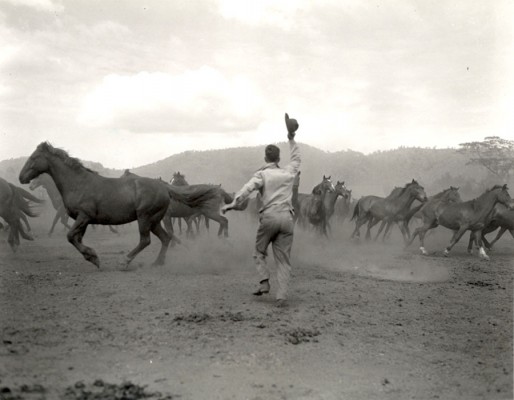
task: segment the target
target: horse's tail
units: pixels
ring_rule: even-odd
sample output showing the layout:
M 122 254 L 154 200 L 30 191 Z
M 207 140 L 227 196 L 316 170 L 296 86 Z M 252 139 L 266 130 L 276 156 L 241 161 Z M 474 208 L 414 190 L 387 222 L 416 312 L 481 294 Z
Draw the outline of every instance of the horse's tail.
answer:
M 25 199 L 19 187 L 12 185 L 11 186 L 13 189 L 14 204 L 19 210 L 25 214 L 30 217 L 37 217 L 38 215 L 37 213 L 32 210 L 32 207 L 29 201 Z M 42 201 L 38 199 L 38 202 L 41 203 Z
M 205 204 L 206 202 L 219 196 L 219 186 L 213 185 L 203 184 L 184 186 L 173 186 L 168 184 L 166 185 L 170 198 L 171 198 L 193 208 L 198 208 Z
M 356 202 L 354 209 L 353 214 L 350 220 L 351 221 L 353 221 L 357 216 L 358 218 L 359 214 L 360 200 Z
M 13 185 L 20 194 L 26 199 L 38 204 L 41 204 L 45 202 L 43 199 L 40 199 L 36 197 L 32 194 L 26 190 L 20 187 L 17 187 Z
M 222 194 L 225 204 L 229 204 L 234 200 L 234 196 L 233 196 L 225 191 L 224 189 L 220 188 L 221 196 Z

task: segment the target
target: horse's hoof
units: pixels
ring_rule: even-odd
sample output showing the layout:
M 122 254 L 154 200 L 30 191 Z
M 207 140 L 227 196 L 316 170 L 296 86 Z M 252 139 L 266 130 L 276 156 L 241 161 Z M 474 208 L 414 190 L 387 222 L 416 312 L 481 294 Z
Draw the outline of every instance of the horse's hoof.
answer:
M 422 247 L 424 246 L 420 247 L 421 254 L 424 255 L 428 255 L 428 253 L 424 247 Z
M 446 248 L 443 253 L 443 254 L 445 257 L 449 257 L 449 252 Z
M 490 260 L 489 256 L 488 256 L 483 248 L 480 248 L 479 250 L 479 254 L 480 258 L 481 258 L 485 260 Z

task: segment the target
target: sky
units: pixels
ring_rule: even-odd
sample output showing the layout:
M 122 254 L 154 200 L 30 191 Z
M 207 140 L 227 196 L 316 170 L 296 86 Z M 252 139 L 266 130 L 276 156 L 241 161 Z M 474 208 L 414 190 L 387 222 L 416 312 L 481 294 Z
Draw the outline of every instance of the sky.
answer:
M 514 140 L 514 3 L 510 0 L 282 0 L 66 0 L 0 0 L 0 160 L 30 155 L 40 142 L 47 141 L 81 159 L 99 162 L 109 168 L 129 168 L 148 164 L 184 151 L 262 145 L 286 140 L 284 112 L 299 121 L 297 140 L 330 152 L 349 149 L 365 153 L 407 146 L 446 148 L 492 135 Z

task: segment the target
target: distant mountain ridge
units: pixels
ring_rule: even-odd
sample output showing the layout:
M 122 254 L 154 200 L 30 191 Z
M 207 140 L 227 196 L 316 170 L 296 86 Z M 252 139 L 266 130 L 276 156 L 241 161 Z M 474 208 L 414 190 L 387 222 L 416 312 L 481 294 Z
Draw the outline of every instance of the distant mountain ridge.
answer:
M 334 183 L 338 180 L 345 181 L 348 188 L 353 189 L 354 197 L 367 194 L 386 195 L 396 186 L 402 186 L 413 179 L 419 180 L 429 194 L 439 191 L 451 185 L 460 186 L 473 197 L 485 186 L 486 172 L 479 167 L 466 165 L 467 159 L 453 149 L 407 148 L 376 152 L 366 155 L 351 150 L 332 152 L 327 152 L 306 144 L 299 143 L 302 159 L 300 191 L 307 193 L 322 179 L 323 175 L 331 176 Z M 179 171 L 184 174 L 190 184 L 199 183 L 222 184 L 227 191 L 237 191 L 264 163 L 264 146 L 254 146 L 202 151 L 186 151 L 146 165 L 131 169 L 131 171 L 139 175 L 170 180 L 174 172 Z M 0 161 L 0 176 L 18 185 L 18 175 L 27 157 Z M 105 168 L 99 162 L 83 161 L 86 166 L 107 177 L 119 177 L 125 170 Z M 289 151 L 287 143 L 276 143 L 281 149 L 281 166 L 289 162 Z

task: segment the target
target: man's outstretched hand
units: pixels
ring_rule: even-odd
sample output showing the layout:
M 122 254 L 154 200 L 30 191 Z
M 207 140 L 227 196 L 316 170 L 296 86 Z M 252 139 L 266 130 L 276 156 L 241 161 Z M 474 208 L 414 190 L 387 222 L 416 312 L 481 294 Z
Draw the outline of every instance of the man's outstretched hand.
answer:
M 288 140 L 293 140 L 296 134 L 297 129 L 299 128 L 299 125 L 296 119 L 290 119 L 287 113 L 285 113 L 285 121 L 288 132 Z

